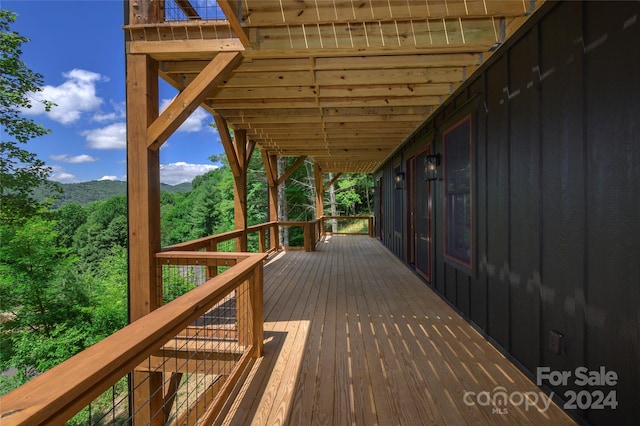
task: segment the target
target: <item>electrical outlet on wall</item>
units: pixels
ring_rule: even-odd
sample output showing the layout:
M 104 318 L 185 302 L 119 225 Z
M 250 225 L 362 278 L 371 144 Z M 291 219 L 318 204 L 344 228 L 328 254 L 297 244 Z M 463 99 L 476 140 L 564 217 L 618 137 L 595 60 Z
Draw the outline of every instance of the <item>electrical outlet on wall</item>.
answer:
M 563 355 L 565 351 L 564 348 L 565 344 L 565 340 L 564 335 L 560 332 L 556 330 L 551 330 L 549 333 L 549 349 L 554 353 L 559 355 Z

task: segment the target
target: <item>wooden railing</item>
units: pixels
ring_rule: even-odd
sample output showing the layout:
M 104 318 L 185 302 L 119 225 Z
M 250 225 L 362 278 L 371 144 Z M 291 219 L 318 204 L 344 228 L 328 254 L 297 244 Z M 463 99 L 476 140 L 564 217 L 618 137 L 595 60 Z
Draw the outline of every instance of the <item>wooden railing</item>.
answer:
M 370 216 L 323 216 L 321 219 L 321 233 L 324 235 L 329 235 L 333 234 L 338 235 L 368 235 L 372 237 L 374 236 L 374 218 Z M 331 230 L 327 230 L 327 226 L 336 227 L 335 231 Z
M 278 232 L 279 234 L 278 222 L 274 221 L 248 227 L 246 230 L 235 230 L 201 238 L 187 242 L 175 244 L 170 246 L 164 247 L 162 251 L 196 251 L 201 250 L 213 252 L 228 251 L 249 251 L 242 247 L 250 236 L 257 234 L 258 246 L 250 252 L 269 253 L 278 250 Z M 235 247 L 231 250 L 224 250 L 222 246 L 224 242 L 235 241 Z M 271 244 L 267 246 L 267 234 L 269 234 Z
M 283 227 L 296 228 L 302 228 L 303 232 L 303 246 L 296 246 L 290 245 L 282 248 L 289 250 L 303 250 L 307 252 L 315 251 L 315 245 L 318 240 L 320 234 L 318 234 L 316 224 L 318 220 L 312 221 L 279 221 L 278 224 Z
M 365 216 L 342 217 L 327 216 L 310 222 L 271 222 L 169 246 L 156 255 L 159 308 L 6 395 L 0 398 L 0 425 L 61 424 L 71 419 L 73 424 L 157 424 L 193 424 L 197 421 L 211 422 L 220 412 L 242 374 L 262 352 L 263 336 L 263 261 L 269 252 L 279 249 L 277 241 L 280 226 L 303 227 L 305 251 L 313 251 L 320 238 L 329 233 L 325 229 L 331 220 L 363 221 L 367 226 L 354 228 L 357 232 L 340 231 L 337 233 L 373 234 L 373 219 Z M 246 239 L 257 234 L 257 253 L 221 252 L 225 243 L 232 241 L 234 247 L 246 246 Z M 177 395 L 182 402 L 176 403 Z
M 166 265 L 190 266 L 204 268 L 205 279 L 209 268 L 221 265 L 232 266 L 227 271 L 211 278 L 187 293 L 168 303 L 4 396 L 0 400 L 2 425 L 61 424 L 73 418 L 75 424 L 110 423 L 126 424 L 132 421 L 137 424 L 160 423 L 193 424 L 196 416 L 208 423 L 219 413 L 237 381 L 253 359 L 261 355 L 263 340 L 263 321 L 262 292 L 264 254 L 183 252 L 172 251 L 157 254 L 160 271 Z M 226 318 L 229 305 L 235 305 L 235 317 L 227 323 L 215 318 L 216 310 L 224 310 Z M 110 393 L 111 405 L 104 409 L 104 401 L 97 402 L 105 391 Z M 176 403 L 176 395 L 180 395 L 181 404 Z M 97 406 L 92 409 L 86 408 L 93 403 Z M 131 386 L 126 386 L 127 376 Z M 124 380 L 124 385 L 115 389 Z
M 324 236 L 333 234 L 338 235 L 365 235 L 374 236 L 374 218 L 370 216 L 324 216 L 315 220 L 306 222 L 302 221 L 281 221 L 277 222 L 279 226 L 296 227 L 303 228 L 304 242 L 303 246 L 288 246 L 282 248 L 291 250 L 302 249 L 306 251 L 314 251 L 316 243 Z M 336 231 L 332 231 L 335 224 Z

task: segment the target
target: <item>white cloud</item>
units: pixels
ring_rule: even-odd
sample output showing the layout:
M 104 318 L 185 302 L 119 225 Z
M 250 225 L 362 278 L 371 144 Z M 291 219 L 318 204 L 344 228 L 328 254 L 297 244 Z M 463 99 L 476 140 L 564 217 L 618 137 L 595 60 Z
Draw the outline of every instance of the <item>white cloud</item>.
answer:
M 75 156 L 71 156 L 68 154 L 61 154 L 59 155 L 51 155 L 50 158 L 55 161 L 77 164 L 81 163 L 94 162 L 98 160 L 97 158 L 84 154 Z
M 108 175 L 100 178 L 99 181 L 116 181 L 117 179 L 117 177 L 116 176 L 112 176 Z
M 119 118 L 121 118 L 118 114 L 114 112 L 110 113 L 105 113 L 99 112 L 95 114 L 94 113 L 93 120 L 97 122 L 104 122 L 113 121 Z
M 160 166 L 160 179 L 163 184 L 176 185 L 181 183 L 190 182 L 197 176 L 204 174 L 209 171 L 217 169 L 219 166 L 203 164 L 191 164 L 183 162 L 178 162 L 167 164 Z
M 208 124 L 210 120 L 211 115 L 202 108 L 198 108 L 191 114 L 177 130 L 177 132 L 197 132 L 205 130 L 213 130 Z M 163 111 L 169 104 L 173 100 L 169 99 L 165 99 L 161 101 L 160 111 Z
M 77 179 L 75 175 L 66 172 L 63 168 L 54 166 L 52 168 L 52 173 L 50 177 L 51 180 L 62 183 L 70 183 L 77 182 Z
M 126 106 L 125 102 L 118 103 L 111 101 L 110 103 L 114 111 L 106 113 L 101 111 L 96 112 L 93 116 L 93 120 L 97 122 L 105 122 L 118 120 L 126 118 Z
M 126 124 L 122 122 L 112 124 L 105 127 L 81 132 L 80 134 L 86 138 L 88 147 L 96 149 L 126 149 Z
M 108 81 L 108 79 L 100 74 L 94 72 L 78 69 L 75 69 L 62 75 L 67 80 L 58 86 L 45 85 L 42 89 L 36 96 L 39 99 L 43 99 L 55 103 L 50 112 L 46 113 L 44 107 L 41 103 L 37 102 L 33 104 L 32 108 L 23 110 L 23 113 L 27 115 L 35 115 L 46 114 L 53 120 L 63 124 L 70 124 L 80 119 L 83 113 L 97 110 L 103 102 L 102 98 L 98 97 L 96 93 L 96 83 L 102 81 Z

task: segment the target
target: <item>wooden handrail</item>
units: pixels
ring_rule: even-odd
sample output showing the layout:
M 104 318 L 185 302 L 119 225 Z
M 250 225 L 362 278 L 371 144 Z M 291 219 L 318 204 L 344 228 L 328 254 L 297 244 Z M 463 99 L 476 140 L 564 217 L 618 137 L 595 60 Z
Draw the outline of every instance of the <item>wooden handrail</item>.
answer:
M 373 216 L 360 215 L 358 216 L 323 216 L 322 219 L 348 219 L 346 220 L 353 219 L 362 219 L 362 220 L 371 218 Z
M 233 230 L 211 236 L 204 237 L 186 242 L 176 244 L 165 247 L 163 247 L 162 251 L 193 251 L 208 247 L 213 241 L 222 242 L 241 237 L 245 231 L 241 230 Z
M 211 244 L 223 242 L 242 237 L 246 233 L 248 234 L 261 231 L 270 227 L 277 226 L 278 222 L 273 221 L 251 226 L 246 229 L 246 231 L 242 230 L 233 230 L 185 242 L 175 244 L 162 248 L 162 251 L 193 251 L 210 247 Z
M 304 247 L 306 251 L 313 251 L 316 242 L 321 238 L 324 233 L 324 221 L 333 219 L 352 220 L 368 220 L 368 235 L 373 236 L 373 216 L 357 215 L 359 216 L 323 216 L 311 221 L 272 221 L 261 224 L 251 226 L 244 230 L 234 230 L 222 233 L 164 247 L 163 251 L 192 251 L 203 249 L 209 249 L 212 245 L 223 242 L 242 237 L 246 234 L 257 232 L 261 232 L 261 238 L 263 237 L 262 233 L 267 229 L 279 226 L 299 226 L 304 228 L 306 234 Z M 266 246 L 260 239 L 260 252 L 266 252 Z M 321 225 L 318 230 L 318 224 Z
M 239 286 L 256 274 L 262 279 L 262 264 L 266 254 L 236 254 L 236 258 L 245 258 L 235 266 L 169 303 L 164 305 L 138 320 L 0 398 L 1 415 L 0 424 L 30 425 L 48 423 L 62 424 L 78 412 L 132 370 L 157 349 L 203 314 L 232 290 Z M 191 253 L 191 256 L 218 256 L 231 257 L 231 254 L 213 253 Z M 169 256 L 165 252 L 158 257 Z
M 324 227 L 325 229 L 325 220 L 367 220 L 367 225 L 368 231 L 361 233 L 343 233 L 339 232 L 334 234 L 337 234 L 369 235 L 369 236 L 374 238 L 374 216 L 369 216 L 360 215 L 356 216 L 324 216 L 319 219 L 322 221 L 321 229 L 321 233 L 325 234 Z M 328 233 L 333 234 L 335 233 Z

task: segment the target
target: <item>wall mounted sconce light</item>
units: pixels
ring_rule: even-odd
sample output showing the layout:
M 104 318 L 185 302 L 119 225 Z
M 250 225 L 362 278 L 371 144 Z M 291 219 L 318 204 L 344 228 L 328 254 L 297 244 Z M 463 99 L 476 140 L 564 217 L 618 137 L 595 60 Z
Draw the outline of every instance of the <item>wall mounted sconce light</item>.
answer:
M 425 167 L 424 171 L 425 175 L 425 181 L 430 181 L 438 179 L 438 167 L 440 164 L 440 154 L 434 154 L 426 156 L 425 161 Z
M 370 193 L 373 196 L 375 196 L 377 191 L 375 186 L 373 186 L 372 188 L 371 186 Z
M 397 174 L 396 172 L 395 179 L 396 189 L 402 189 L 404 186 L 405 177 L 405 173 L 403 172 L 398 172 Z

